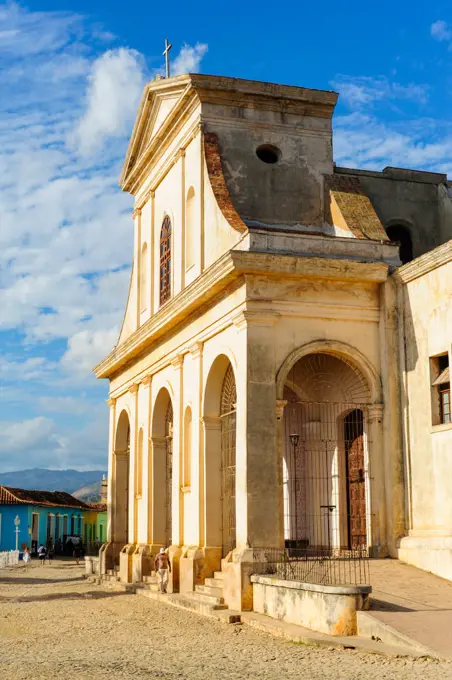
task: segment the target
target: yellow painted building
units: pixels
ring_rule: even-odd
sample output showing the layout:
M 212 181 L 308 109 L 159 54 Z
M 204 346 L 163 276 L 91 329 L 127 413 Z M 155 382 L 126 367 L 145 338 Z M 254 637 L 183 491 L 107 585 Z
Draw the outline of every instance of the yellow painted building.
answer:
M 101 552 L 101 572 L 119 565 L 122 581 L 140 581 L 152 568 L 152 557 L 162 546 L 168 547 L 173 566 L 170 589 L 188 592 L 222 569 L 226 604 L 237 609 L 249 608 L 251 600 L 250 567 L 257 552 L 286 547 L 334 551 L 364 550 L 372 556 L 398 555 L 400 541 L 408 532 L 406 460 L 406 441 L 403 429 L 403 389 L 399 322 L 401 282 L 391 274 L 403 262 L 451 239 L 450 185 L 444 175 L 387 168 L 381 174 L 335 167 L 332 151 L 332 122 L 336 93 L 251 81 L 191 74 L 150 82 L 145 88 L 121 177 L 121 187 L 134 195 L 134 255 L 128 303 L 117 347 L 94 369 L 97 377 L 110 379 L 110 413 L 108 542 Z M 434 222 L 425 205 L 437 205 Z

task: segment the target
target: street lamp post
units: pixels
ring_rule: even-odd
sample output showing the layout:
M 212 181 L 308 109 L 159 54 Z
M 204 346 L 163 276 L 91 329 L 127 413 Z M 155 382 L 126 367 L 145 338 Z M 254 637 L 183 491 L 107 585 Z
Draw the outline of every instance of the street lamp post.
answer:
M 17 514 L 14 520 L 16 539 L 16 552 L 18 549 L 18 544 L 19 536 L 20 528 L 19 530 L 20 523 L 20 519 L 18 515 Z

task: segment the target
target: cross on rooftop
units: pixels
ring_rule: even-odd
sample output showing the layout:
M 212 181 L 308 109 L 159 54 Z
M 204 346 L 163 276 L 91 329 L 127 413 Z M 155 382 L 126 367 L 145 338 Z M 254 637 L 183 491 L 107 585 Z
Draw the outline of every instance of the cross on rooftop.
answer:
M 163 53 L 163 56 L 165 56 L 166 70 L 166 78 L 170 78 L 170 68 L 169 51 L 172 47 L 172 44 L 169 44 L 168 40 L 169 39 L 165 38 L 165 49 Z

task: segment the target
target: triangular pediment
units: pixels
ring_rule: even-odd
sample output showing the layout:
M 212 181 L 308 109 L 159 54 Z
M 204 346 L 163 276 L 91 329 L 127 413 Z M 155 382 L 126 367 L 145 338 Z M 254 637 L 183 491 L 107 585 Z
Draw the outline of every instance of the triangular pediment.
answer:
M 152 81 L 145 86 L 135 124 L 130 141 L 119 183 L 124 186 L 137 165 L 139 165 L 159 131 L 163 128 L 182 99 L 190 86 L 189 76 L 185 75 L 167 80 Z

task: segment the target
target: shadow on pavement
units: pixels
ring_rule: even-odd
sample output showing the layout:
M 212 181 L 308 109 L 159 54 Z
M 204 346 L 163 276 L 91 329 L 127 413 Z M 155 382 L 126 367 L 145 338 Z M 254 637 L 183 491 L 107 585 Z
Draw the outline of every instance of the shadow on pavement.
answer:
M 86 593 L 79 593 L 75 592 L 38 595 L 11 597 L 6 597 L 0 596 L 0 602 L 5 603 L 17 603 L 40 602 L 64 599 L 69 600 L 100 599 L 129 595 L 127 592 L 106 592 L 90 591 Z

